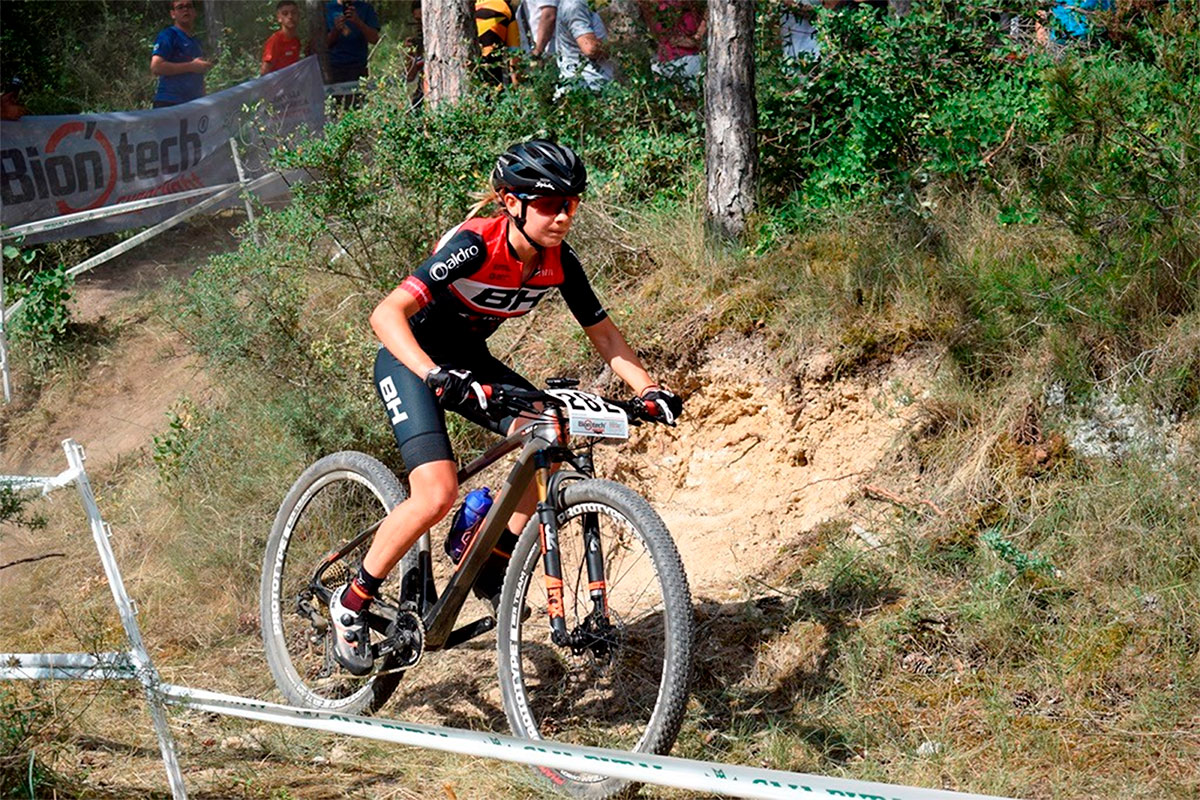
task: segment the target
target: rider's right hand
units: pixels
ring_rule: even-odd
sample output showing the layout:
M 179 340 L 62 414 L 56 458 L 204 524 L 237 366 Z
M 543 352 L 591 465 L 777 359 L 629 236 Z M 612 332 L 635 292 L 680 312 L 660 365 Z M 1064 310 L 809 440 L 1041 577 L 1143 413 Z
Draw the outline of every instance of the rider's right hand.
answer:
M 488 406 L 487 396 L 483 388 L 469 370 L 457 369 L 446 369 L 437 365 L 426 374 L 424 382 L 433 392 L 439 403 L 444 407 L 454 407 L 469 403 L 477 404 L 481 410 L 486 410 Z
M 679 396 L 667 389 L 654 385 L 644 390 L 640 396 L 651 419 L 673 427 L 682 413 L 683 407 L 683 401 Z

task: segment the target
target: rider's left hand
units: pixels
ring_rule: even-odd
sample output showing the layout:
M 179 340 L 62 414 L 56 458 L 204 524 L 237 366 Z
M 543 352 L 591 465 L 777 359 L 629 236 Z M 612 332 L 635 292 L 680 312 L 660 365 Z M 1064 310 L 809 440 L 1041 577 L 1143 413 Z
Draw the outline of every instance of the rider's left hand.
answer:
M 646 405 L 647 411 L 652 418 L 659 422 L 673 426 L 682 413 L 683 399 L 669 390 L 658 386 L 651 386 L 642 392 L 641 399 Z

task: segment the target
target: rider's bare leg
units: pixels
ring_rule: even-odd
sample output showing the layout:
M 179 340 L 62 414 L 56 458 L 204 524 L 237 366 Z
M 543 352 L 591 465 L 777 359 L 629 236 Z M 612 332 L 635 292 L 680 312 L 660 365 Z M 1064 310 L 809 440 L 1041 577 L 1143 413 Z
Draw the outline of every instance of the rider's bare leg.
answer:
M 370 574 L 381 578 L 387 576 L 404 555 L 424 533 L 443 519 L 453 507 L 458 494 L 457 466 L 454 460 L 439 460 L 420 465 L 409 473 L 410 497 L 394 508 L 382 522 L 364 559 L 363 566 Z
M 519 536 L 536 509 L 537 499 L 537 484 L 534 480 L 528 486 L 514 512 L 510 517 L 507 528 L 514 536 Z M 530 421 L 533 417 L 519 417 L 510 425 L 509 436 L 521 426 Z M 556 470 L 558 465 L 553 465 L 552 471 Z

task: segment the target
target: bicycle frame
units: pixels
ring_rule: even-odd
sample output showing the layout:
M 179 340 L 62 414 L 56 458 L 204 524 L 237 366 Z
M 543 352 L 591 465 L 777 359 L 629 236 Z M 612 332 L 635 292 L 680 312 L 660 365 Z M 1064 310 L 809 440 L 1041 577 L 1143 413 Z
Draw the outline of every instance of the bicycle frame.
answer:
M 568 636 L 562 611 L 562 578 L 557 546 L 557 522 L 554 497 L 559 482 L 591 476 L 591 453 L 578 454 L 559 443 L 566 438 L 562 415 L 555 409 L 551 409 L 492 447 L 457 472 L 460 485 L 515 450 L 521 450 L 473 540 L 439 596 L 433 578 L 429 533 L 424 533 L 419 565 L 401 578 L 401 595 L 406 600 L 417 594 L 420 614 L 425 627 L 424 650 L 448 649 L 493 629 L 497 621 L 489 616 L 457 630 L 453 629 L 474 581 L 500 539 L 529 486 L 536 480 L 538 491 L 537 515 L 541 526 L 548 591 L 559 600 L 551 603 L 551 622 L 558 644 L 567 644 Z M 318 585 L 325 570 L 374 534 L 382 520 L 378 520 L 326 557 L 313 576 L 313 585 Z M 588 570 L 593 599 L 603 608 L 603 562 L 598 543 L 588 551 Z M 366 614 L 369 627 L 383 632 L 395 618 L 395 608 L 377 601 Z M 552 465 L 570 462 L 578 471 L 552 474 Z M 598 537 L 593 525 L 585 525 L 585 538 Z

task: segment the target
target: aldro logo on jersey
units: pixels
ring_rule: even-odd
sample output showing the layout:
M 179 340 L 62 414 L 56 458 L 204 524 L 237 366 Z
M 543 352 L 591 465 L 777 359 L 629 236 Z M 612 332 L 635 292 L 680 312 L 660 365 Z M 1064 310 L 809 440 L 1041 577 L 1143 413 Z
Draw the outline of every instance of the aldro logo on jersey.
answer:
M 430 277 L 437 281 L 443 281 L 449 276 L 450 270 L 479 253 L 479 247 L 475 245 L 470 245 L 459 249 L 445 260 L 434 263 L 429 269 Z

